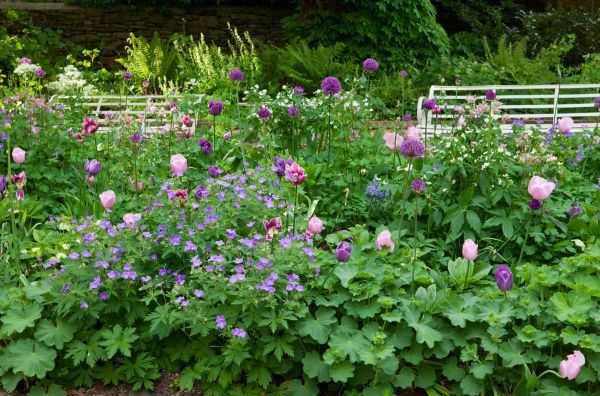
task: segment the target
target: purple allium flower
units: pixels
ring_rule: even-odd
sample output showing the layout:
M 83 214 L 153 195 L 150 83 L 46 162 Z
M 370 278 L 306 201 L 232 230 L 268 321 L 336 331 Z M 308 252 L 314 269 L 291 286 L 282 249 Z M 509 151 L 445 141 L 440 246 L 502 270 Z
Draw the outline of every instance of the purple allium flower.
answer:
M 300 95 L 305 93 L 304 88 L 301 86 L 295 86 L 293 89 L 293 93 Z
M 485 95 L 485 98 L 490 101 L 492 101 L 496 99 L 496 92 L 495 94 L 494 90 L 488 90 Z
M 143 139 L 142 135 L 138 133 L 133 133 L 130 138 L 130 141 L 133 143 L 140 143 Z
M 208 169 L 208 173 L 210 177 L 215 178 L 217 178 L 221 173 L 221 171 L 218 165 L 210 165 Z
M 425 147 L 421 141 L 416 139 L 412 140 L 406 140 L 401 144 L 400 151 L 402 155 L 406 157 L 417 158 L 421 158 L 425 151 Z
M 509 267 L 501 263 L 495 271 L 495 279 L 498 287 L 501 291 L 505 292 L 511 290 L 514 284 L 513 281 L 513 275 Z
M 215 320 L 215 324 L 217 329 L 221 329 L 225 328 L 226 324 L 226 321 L 224 316 L 220 315 L 218 315 Z
M 204 139 L 200 139 L 198 142 L 199 146 L 204 154 L 206 155 L 210 155 L 212 152 L 212 143 L 208 140 Z
M 600 96 L 599 96 L 595 98 L 594 99 L 594 106 L 595 108 L 600 109 Z
M 92 176 L 96 176 L 100 171 L 102 167 L 102 164 L 98 161 L 95 159 L 91 159 L 93 160 L 86 160 L 84 166 L 84 170 L 88 175 Z
M 45 77 L 47 73 L 41 68 L 37 68 L 35 71 L 35 76 L 40 79 Z
M 583 214 L 583 209 L 579 206 L 576 204 L 575 204 L 566 212 L 566 216 L 570 218 L 574 218 L 578 217 L 582 212 Z
M 257 112 L 257 114 L 260 119 L 267 120 L 271 118 L 271 113 L 267 108 L 261 107 Z
M 377 61 L 375 59 L 371 58 L 366 58 L 368 59 L 365 59 L 362 65 L 364 70 L 368 72 L 373 72 L 377 71 L 379 66 Z
M 122 75 L 123 78 L 127 80 L 132 78 L 133 77 L 133 73 L 130 71 L 125 71 Z
M 436 105 L 437 105 L 436 102 L 435 98 L 430 98 L 432 99 L 428 99 L 423 102 L 423 107 L 427 110 L 431 110 L 435 109 Z
M 327 77 L 322 81 L 321 85 L 321 89 L 324 94 L 329 95 L 334 95 L 340 92 L 341 88 L 341 84 L 339 80 L 337 78 L 333 77 L 329 76 L 331 77 Z
M 236 68 L 235 68 L 231 70 L 231 71 L 228 75 L 228 79 L 233 82 L 240 82 L 242 81 L 244 77 L 244 73 L 240 70 Z
M 287 112 L 288 116 L 293 117 L 295 117 L 299 115 L 299 111 L 297 107 L 293 105 L 289 107 Z
M 349 261 L 352 250 L 352 246 L 347 243 L 348 242 L 343 241 L 341 242 L 340 242 L 335 251 L 335 257 L 338 261 L 343 262 L 347 262 Z
M 246 336 L 246 332 L 244 329 L 240 328 L 233 328 L 232 331 L 232 335 L 239 338 L 245 338 Z
M 213 116 L 217 116 L 221 114 L 223 110 L 223 102 L 221 101 L 217 101 L 211 100 L 210 99 L 208 112 Z
M 26 57 L 22 57 L 19 59 L 19 63 L 24 64 L 32 64 L 32 60 Z
M 408 73 L 406 70 L 401 70 L 403 71 L 400 71 L 399 75 L 404 78 L 408 77 L 409 74 Z
M 412 190 L 417 193 L 420 193 L 425 191 L 426 189 L 426 185 L 423 181 L 419 179 L 416 179 L 412 181 L 411 186 Z
M 412 119 L 412 115 L 408 113 L 404 115 L 403 118 L 404 121 L 411 121 Z
M 542 202 L 536 199 L 531 199 L 529 203 L 529 206 L 531 210 L 535 211 L 540 210 L 542 206 Z

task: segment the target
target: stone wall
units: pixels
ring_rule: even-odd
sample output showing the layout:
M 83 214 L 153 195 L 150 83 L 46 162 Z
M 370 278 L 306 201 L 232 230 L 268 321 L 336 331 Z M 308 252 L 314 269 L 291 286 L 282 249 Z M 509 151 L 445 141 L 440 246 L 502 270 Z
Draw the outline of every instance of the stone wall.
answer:
M 146 8 L 121 6 L 102 9 L 78 7 L 59 3 L 38 3 L 0 2 L 0 9 L 11 8 L 17 10 L 26 10 L 34 25 L 49 27 L 63 32 L 63 37 L 85 48 L 99 48 L 101 52 L 100 61 L 107 65 L 115 65 L 114 59 L 124 55 L 124 48 L 130 32 L 150 38 L 156 30 L 163 39 L 177 32 L 196 35 L 203 33 L 207 41 L 225 46 L 230 36 L 226 26 L 228 22 L 241 32 L 247 30 L 252 37 L 260 41 L 281 44 L 284 40 L 281 19 L 292 13 L 293 9 L 286 9 L 267 7 L 239 6 L 218 6 L 195 8 L 169 8 L 159 14 L 155 8 Z M 11 33 L 18 34 L 20 27 L 8 23 L 0 12 L 0 24 L 7 26 Z

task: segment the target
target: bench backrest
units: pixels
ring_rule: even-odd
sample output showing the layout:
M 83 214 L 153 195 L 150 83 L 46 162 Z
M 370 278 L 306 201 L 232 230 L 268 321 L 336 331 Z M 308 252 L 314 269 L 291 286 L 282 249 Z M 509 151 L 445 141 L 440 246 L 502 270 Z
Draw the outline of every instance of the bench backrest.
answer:
M 428 98 L 421 97 L 418 102 L 417 117 L 419 127 L 424 128 L 427 122 L 427 133 L 433 133 L 434 117 L 437 131 L 444 132 L 450 131 L 453 117 L 452 111 L 455 107 L 466 103 L 468 97 L 474 97 L 479 101 L 485 98 L 486 92 L 490 90 L 495 91 L 496 99 L 502 103 L 501 112 L 508 121 L 502 125 L 503 130 L 510 130 L 514 121 L 523 122 L 526 128 L 536 125 L 542 128 L 549 128 L 563 117 L 572 117 L 575 123 L 575 130 L 594 128 L 600 120 L 600 110 L 594 107 L 594 98 L 600 96 L 600 84 L 557 84 L 555 85 L 500 85 L 478 86 L 431 86 Z M 443 110 L 441 114 L 435 115 L 423 108 L 424 100 L 434 98 Z

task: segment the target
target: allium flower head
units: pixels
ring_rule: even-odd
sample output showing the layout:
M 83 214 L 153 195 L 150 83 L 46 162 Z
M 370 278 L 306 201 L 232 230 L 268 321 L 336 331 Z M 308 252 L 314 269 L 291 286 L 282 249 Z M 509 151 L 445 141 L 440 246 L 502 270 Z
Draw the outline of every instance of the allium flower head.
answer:
M 233 82 L 240 82 L 242 81 L 244 77 L 244 73 L 240 70 L 236 68 L 235 68 L 231 70 L 231 71 L 228 75 L 228 79 Z
M 295 117 L 299 115 L 299 112 L 297 107 L 293 105 L 288 108 L 288 116 L 293 117 Z
M 492 101 L 496 99 L 496 93 L 492 90 L 488 90 L 485 95 L 485 98 L 490 101 Z
M 425 151 L 425 147 L 420 140 L 405 140 L 400 147 L 400 151 L 403 156 L 411 158 L 421 158 Z
M 209 114 L 214 115 L 212 116 L 217 116 L 221 114 L 223 110 L 223 103 L 222 101 L 218 101 L 210 100 L 209 104 L 209 108 L 208 110 Z
M 419 193 L 424 192 L 426 189 L 426 185 L 423 181 L 419 179 L 414 179 L 411 184 L 411 188 L 414 192 Z
M 436 106 L 436 102 L 435 98 L 430 98 L 432 99 L 428 99 L 423 102 L 423 107 L 427 110 L 433 110 Z
M 367 58 L 363 63 L 363 69 L 368 72 L 373 72 L 377 71 L 379 66 L 377 61 L 375 59 L 371 58 Z
M 257 112 L 257 114 L 260 119 L 267 120 L 271 118 L 271 114 L 270 110 L 264 107 L 261 107 Z
M 403 70 L 401 71 L 400 71 L 399 75 L 404 78 L 408 77 L 409 74 L 407 70 Z
M 41 78 L 40 79 L 45 77 L 47 73 L 41 68 L 37 68 L 34 73 L 37 78 Z
M 322 81 L 321 85 L 321 89 L 324 94 L 329 95 L 334 95 L 340 92 L 341 88 L 341 84 L 339 80 L 337 78 L 333 77 L 329 76 L 331 77 L 327 77 Z
M 125 71 L 122 76 L 123 76 L 124 79 L 131 79 L 133 77 L 133 73 L 130 71 Z

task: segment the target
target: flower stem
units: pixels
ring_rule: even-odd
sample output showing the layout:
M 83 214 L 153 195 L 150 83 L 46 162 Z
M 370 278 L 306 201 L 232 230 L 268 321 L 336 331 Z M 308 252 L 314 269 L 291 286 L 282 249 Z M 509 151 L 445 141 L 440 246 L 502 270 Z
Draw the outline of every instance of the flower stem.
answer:
M 412 260 L 412 269 L 411 288 L 414 291 L 415 272 L 416 268 L 417 243 L 418 225 L 418 195 L 415 195 L 415 202 L 414 225 L 414 242 Z

